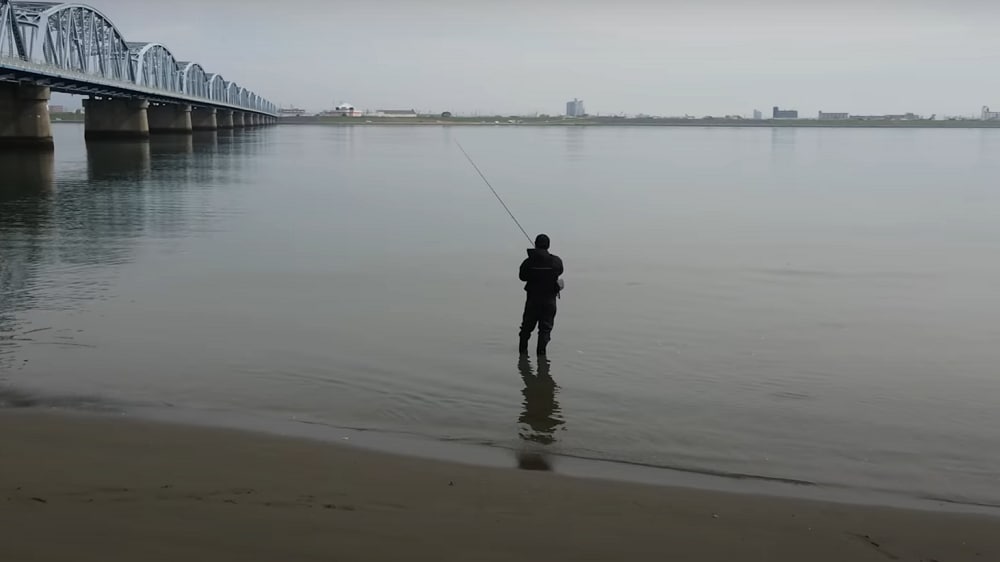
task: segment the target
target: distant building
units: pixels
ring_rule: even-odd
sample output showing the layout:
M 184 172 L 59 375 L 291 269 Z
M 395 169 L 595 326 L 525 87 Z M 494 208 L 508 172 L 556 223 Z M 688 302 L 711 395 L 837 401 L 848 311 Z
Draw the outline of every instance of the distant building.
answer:
M 575 99 L 566 103 L 566 116 L 571 117 L 581 117 L 585 116 L 585 112 L 583 100 Z
M 981 119 L 989 121 L 990 120 L 1000 120 L 1000 112 L 989 111 L 991 109 L 987 106 L 983 106 L 982 110 Z
M 327 110 L 320 113 L 321 116 L 357 117 L 362 117 L 362 112 L 349 103 L 343 103 L 331 110 Z
M 307 114 L 304 109 L 296 108 L 280 108 L 278 111 L 278 117 L 301 117 Z
M 377 109 L 373 116 L 381 117 L 400 118 L 414 118 L 418 116 L 417 112 L 414 109 L 404 110 Z
M 50 113 L 64 113 L 67 111 L 66 110 L 65 106 L 61 105 L 49 105 L 49 109 Z
M 847 113 L 830 113 L 819 111 L 818 116 L 818 120 L 846 120 L 850 118 L 850 115 Z
M 763 119 L 763 115 L 761 111 L 755 109 L 753 112 L 753 119 L 756 120 L 761 120 Z
M 908 113 L 904 114 L 871 115 L 864 116 L 858 115 L 851 115 L 852 119 L 872 121 L 885 121 L 918 120 L 922 119 L 922 117 L 913 113 Z
M 773 106 L 772 117 L 774 119 L 798 119 L 798 110 L 782 110 L 777 106 Z

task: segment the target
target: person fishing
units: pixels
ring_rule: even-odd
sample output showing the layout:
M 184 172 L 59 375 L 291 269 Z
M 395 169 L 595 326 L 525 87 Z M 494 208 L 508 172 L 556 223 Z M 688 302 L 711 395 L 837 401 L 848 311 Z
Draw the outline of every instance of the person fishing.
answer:
M 526 299 L 520 331 L 519 354 L 527 355 L 531 336 L 537 325 L 538 333 L 536 352 L 539 357 L 546 356 L 557 310 L 557 301 L 563 286 L 560 277 L 565 270 L 561 258 L 549 252 L 550 238 L 545 234 L 539 234 L 534 241 L 534 247 L 527 250 L 528 256 L 521 264 L 519 270 L 519 279 L 525 282 Z
M 527 250 L 528 256 L 521 264 L 519 274 L 520 280 L 525 282 L 526 300 L 520 331 L 519 353 L 527 356 L 531 335 L 537 326 L 538 330 L 537 353 L 539 357 L 546 356 L 548 344 L 550 340 L 557 308 L 556 303 L 564 286 L 560 278 L 564 270 L 561 258 L 549 253 L 550 239 L 546 234 L 539 234 L 534 241 L 534 247 Z M 460 143 L 456 139 L 455 144 L 478 174 L 521 232 L 530 243 L 532 239 L 479 167 Z

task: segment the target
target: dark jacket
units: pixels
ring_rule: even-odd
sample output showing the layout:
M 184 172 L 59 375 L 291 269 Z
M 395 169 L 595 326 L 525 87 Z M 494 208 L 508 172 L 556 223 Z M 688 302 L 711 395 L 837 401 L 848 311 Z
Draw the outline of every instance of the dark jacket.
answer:
M 561 259 L 545 250 L 530 248 L 528 252 L 528 258 L 523 261 L 520 267 L 519 274 L 520 280 L 525 282 L 525 290 L 528 294 L 529 300 L 542 299 L 555 299 L 560 294 L 559 279 L 564 271 L 563 263 Z

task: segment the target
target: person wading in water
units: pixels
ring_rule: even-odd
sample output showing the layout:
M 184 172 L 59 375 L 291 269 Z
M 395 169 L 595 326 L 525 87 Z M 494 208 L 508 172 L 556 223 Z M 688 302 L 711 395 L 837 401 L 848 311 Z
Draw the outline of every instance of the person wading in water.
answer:
M 526 356 L 531 335 L 537 325 L 538 329 L 537 356 L 545 356 L 547 347 L 550 340 L 557 308 L 556 303 L 563 285 L 560 277 L 564 271 L 562 260 L 549 252 L 550 240 L 546 234 L 539 234 L 535 240 L 535 247 L 527 250 L 529 257 L 522 262 L 519 272 L 519 279 L 525 282 L 526 300 L 520 332 L 519 353 Z

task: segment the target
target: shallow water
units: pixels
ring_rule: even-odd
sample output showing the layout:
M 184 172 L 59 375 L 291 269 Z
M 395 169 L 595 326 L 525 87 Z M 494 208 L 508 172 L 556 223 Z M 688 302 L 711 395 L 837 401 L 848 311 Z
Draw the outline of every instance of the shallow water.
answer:
M 715 473 L 797 481 L 1000 505 L 1000 374 L 1000 295 L 1000 190 L 1000 130 L 950 130 L 436 127 L 285 127 L 137 143 L 84 145 L 80 125 L 56 124 L 56 155 L 0 154 L 0 406 L 115 404 L 286 418 L 512 447 L 524 442 L 556 453 Z M 526 242 L 453 143 L 460 139 L 529 231 L 548 231 L 568 270 L 548 366 L 518 362 L 515 337 L 523 294 L 515 276 Z

